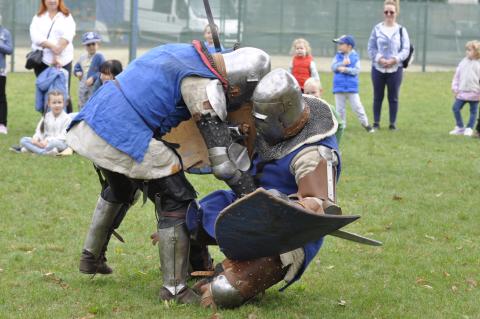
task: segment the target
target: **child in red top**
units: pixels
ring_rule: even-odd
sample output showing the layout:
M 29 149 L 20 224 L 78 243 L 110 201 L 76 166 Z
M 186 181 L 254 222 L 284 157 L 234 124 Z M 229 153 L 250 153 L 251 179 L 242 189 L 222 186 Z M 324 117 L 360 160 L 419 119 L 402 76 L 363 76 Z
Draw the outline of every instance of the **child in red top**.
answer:
M 295 78 L 299 84 L 303 93 L 304 88 L 304 84 L 307 79 L 311 77 L 316 80 L 320 82 L 320 79 L 315 63 L 311 54 L 311 48 L 308 41 L 302 38 L 298 38 L 293 41 L 292 46 L 291 52 L 293 56 L 292 62 L 289 67 L 289 71 Z

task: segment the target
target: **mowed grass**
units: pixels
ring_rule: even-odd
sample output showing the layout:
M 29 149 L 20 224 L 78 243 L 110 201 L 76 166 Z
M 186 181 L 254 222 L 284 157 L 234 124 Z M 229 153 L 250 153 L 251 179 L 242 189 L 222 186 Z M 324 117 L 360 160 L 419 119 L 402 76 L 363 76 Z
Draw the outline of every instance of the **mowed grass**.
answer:
M 480 175 L 480 140 L 447 135 L 454 125 L 451 109 L 453 98 L 449 90 L 452 73 L 406 74 L 401 94 L 398 123 L 399 131 L 393 132 L 383 129 L 373 134 L 366 134 L 350 109 L 348 113 L 348 127 L 341 143 L 343 170 L 338 189 L 339 202 L 346 214 L 359 214 L 363 218 L 346 229 L 384 241 L 384 247 L 368 247 L 328 236 L 323 247 L 301 280 L 282 293 L 278 292 L 279 285 L 267 291 L 265 296 L 237 310 L 217 310 L 220 318 L 480 318 L 480 213 Z M 8 74 L 9 134 L 0 138 L 0 318 L 210 318 L 215 311 L 198 307 L 159 302 L 157 296 L 161 284 L 157 248 L 150 244 L 148 237 L 156 228 L 153 204 L 148 203 L 143 207 L 139 203 L 131 209 L 119 230 L 126 240 L 126 245 L 112 239 L 108 254 L 109 262 L 116 272 L 110 276 L 97 276 L 93 279 L 78 272 L 78 260 L 100 188 L 91 162 L 76 155 L 65 158 L 53 158 L 8 152 L 8 148 L 22 137 L 32 135 L 39 116 L 33 109 L 34 74 Z M 208 176 L 189 176 L 201 196 L 225 185 Z M 361 75 L 361 97 L 371 120 L 371 86 L 368 72 Z M 332 102 L 331 74 L 322 74 L 326 100 Z M 383 127 L 388 127 L 388 106 L 384 102 Z M 213 251 L 216 262 L 221 262 L 222 256 L 215 247 Z

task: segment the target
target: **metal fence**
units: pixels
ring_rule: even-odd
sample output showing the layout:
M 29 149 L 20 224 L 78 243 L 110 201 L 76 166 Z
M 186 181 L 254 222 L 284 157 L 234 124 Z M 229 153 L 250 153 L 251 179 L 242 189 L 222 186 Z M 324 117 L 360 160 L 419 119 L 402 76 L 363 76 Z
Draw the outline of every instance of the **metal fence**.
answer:
M 350 0 L 210 0 L 220 30 L 223 43 L 226 47 L 239 40 L 243 45 L 257 46 L 272 54 L 289 55 L 291 43 L 296 37 L 304 37 L 310 41 L 314 56 L 333 56 L 335 48 L 331 40 L 335 37 L 347 33 L 356 36 L 357 50 L 365 59 L 368 38 L 373 26 L 382 20 L 382 1 Z M 165 42 L 186 42 L 196 38 L 201 38 L 206 19 L 201 0 L 64 0 L 72 12 L 77 25 L 77 35 L 74 42 L 76 55 L 82 52 L 80 37 L 83 32 L 95 30 L 101 33 L 104 40 L 102 46 L 104 50 L 116 50 L 117 54 L 123 54 L 125 58 L 135 56 L 136 50 L 143 51 Z M 480 38 L 480 5 L 454 4 L 410 1 L 402 0 L 399 22 L 406 27 L 416 50 L 415 64 L 421 64 L 424 70 L 430 65 L 455 66 L 464 55 L 464 46 L 467 41 Z M 30 45 L 29 24 L 39 5 L 40 0 L 0 0 L 0 11 L 3 17 L 3 25 L 10 29 L 14 36 L 15 52 L 10 61 L 11 71 L 24 71 L 23 64 Z M 138 32 L 132 33 L 131 13 L 137 12 L 138 22 Z M 138 11 L 132 11 L 132 5 L 138 3 Z

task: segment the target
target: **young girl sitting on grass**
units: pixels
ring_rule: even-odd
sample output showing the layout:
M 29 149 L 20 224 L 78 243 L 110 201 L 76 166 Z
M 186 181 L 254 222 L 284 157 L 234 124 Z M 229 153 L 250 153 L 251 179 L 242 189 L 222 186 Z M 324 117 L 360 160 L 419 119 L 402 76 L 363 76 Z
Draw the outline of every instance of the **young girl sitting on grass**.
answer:
M 457 126 L 448 134 L 453 135 L 459 135 L 472 136 L 473 132 L 473 129 L 478 111 L 478 107 L 480 99 L 480 41 L 469 41 L 466 45 L 466 56 L 459 64 L 452 82 L 452 90 L 455 95 L 455 101 L 452 108 Z M 464 128 L 463 118 L 462 120 L 461 110 L 466 103 L 470 103 L 470 117 L 466 128 Z
M 20 141 L 20 146 L 14 146 L 10 149 L 16 152 L 30 152 L 42 155 L 56 155 L 60 152 L 64 151 L 67 147 L 66 140 L 66 130 L 71 121 L 71 117 L 64 111 L 65 102 L 65 98 L 62 92 L 54 90 L 48 93 L 48 107 L 49 111 L 42 117 L 37 126 L 35 133 L 33 137 L 23 137 Z

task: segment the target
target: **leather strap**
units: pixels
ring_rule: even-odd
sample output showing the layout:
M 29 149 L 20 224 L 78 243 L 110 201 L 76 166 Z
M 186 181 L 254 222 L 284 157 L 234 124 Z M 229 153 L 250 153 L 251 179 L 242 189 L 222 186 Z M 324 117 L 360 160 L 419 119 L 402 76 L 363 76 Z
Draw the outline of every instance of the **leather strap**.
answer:
M 315 169 L 301 178 L 298 182 L 298 194 L 302 197 L 316 197 L 325 200 L 329 200 L 335 203 L 336 201 L 336 164 L 336 155 L 334 159 L 331 157 L 327 158 L 322 158 Z M 333 150 L 329 149 L 332 153 Z

